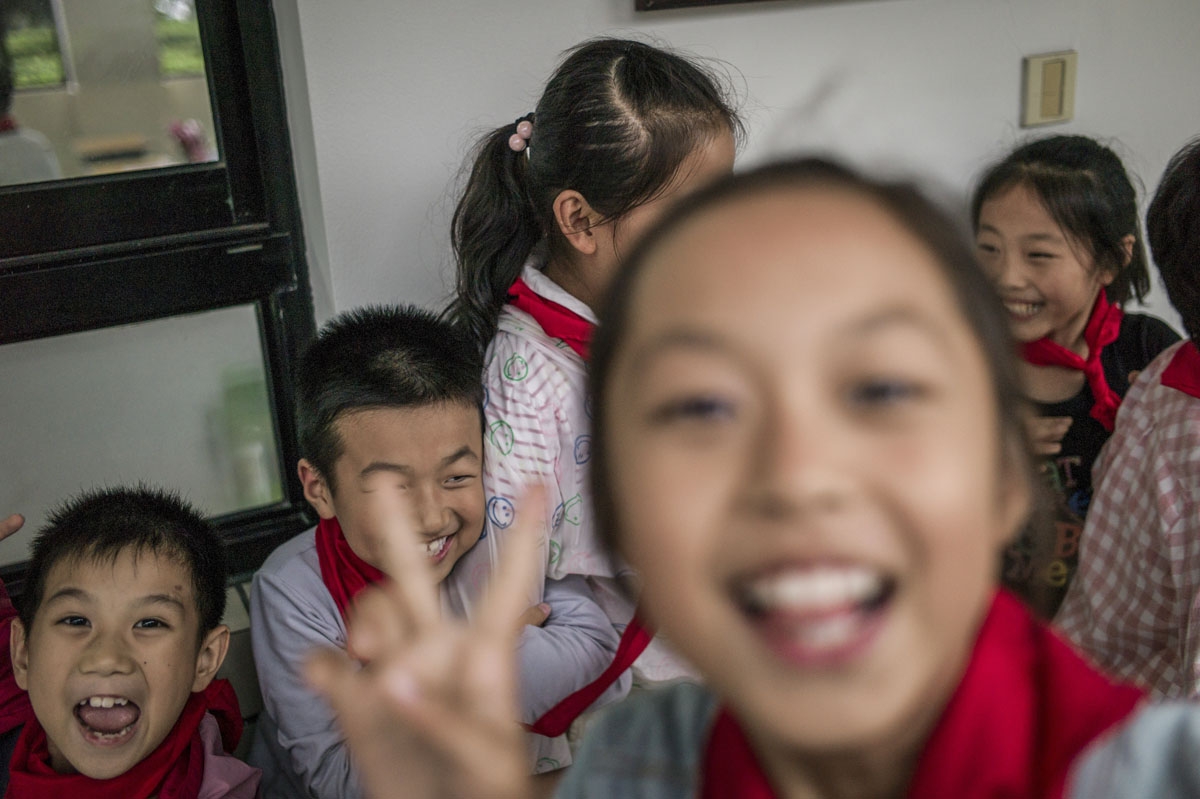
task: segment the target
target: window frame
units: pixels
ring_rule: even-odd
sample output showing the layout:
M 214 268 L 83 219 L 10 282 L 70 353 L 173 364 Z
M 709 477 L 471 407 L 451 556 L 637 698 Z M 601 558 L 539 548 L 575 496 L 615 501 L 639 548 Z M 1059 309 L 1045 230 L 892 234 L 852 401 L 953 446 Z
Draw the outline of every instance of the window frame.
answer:
M 227 544 L 231 578 L 245 578 L 277 545 L 316 522 L 294 470 L 298 457 L 293 370 L 303 349 L 315 337 L 315 323 L 293 167 L 273 9 L 261 0 L 196 0 L 221 161 L 0 188 L 0 274 L 0 345 L 245 304 L 255 305 L 273 420 L 283 498 L 279 503 L 212 517 Z M 28 561 L 0 567 L 0 574 L 12 595 L 20 594 Z

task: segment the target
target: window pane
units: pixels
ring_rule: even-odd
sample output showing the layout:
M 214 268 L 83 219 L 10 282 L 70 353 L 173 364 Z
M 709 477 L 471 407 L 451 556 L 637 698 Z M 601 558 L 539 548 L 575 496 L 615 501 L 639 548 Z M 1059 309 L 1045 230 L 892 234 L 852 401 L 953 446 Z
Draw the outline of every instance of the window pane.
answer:
M 19 0 L 0 3 L 6 33 L 3 40 L 14 77 L 9 123 L 0 128 L 0 186 L 216 161 L 220 158 L 198 20 L 193 0 Z M 0 102 L 9 103 L 4 79 L 0 75 Z
M 29 540 L 54 505 L 86 488 L 146 481 L 179 490 L 210 516 L 272 504 L 282 499 L 276 440 L 269 403 L 257 317 L 250 305 L 0 347 L 0 414 L 5 432 L 5 480 L 0 481 L 0 516 L 19 511 L 28 517 L 25 530 L 0 544 L 0 565 L 25 560 Z

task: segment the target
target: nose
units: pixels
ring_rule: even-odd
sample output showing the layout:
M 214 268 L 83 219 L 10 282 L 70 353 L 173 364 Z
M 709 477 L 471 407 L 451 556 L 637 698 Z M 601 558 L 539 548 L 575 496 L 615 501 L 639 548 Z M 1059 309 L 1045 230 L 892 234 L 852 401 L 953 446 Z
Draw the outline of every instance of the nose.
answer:
M 96 631 L 85 648 L 79 662 L 79 668 L 82 673 L 96 675 L 129 674 L 133 669 L 133 659 L 129 656 L 130 649 L 121 635 L 114 631 Z
M 994 257 L 993 264 L 995 282 L 1000 289 L 1015 289 L 1024 288 L 1026 281 L 1026 276 L 1023 262 L 1011 248 L 1005 248 Z
M 765 419 L 759 434 L 747 495 L 751 509 L 762 517 L 782 519 L 838 512 L 848 505 L 854 489 L 853 471 L 848 467 L 848 453 L 854 448 L 842 433 L 845 422 L 834 422 L 834 409 L 820 410 L 813 403 L 793 402 L 777 408 Z
M 413 517 L 417 525 L 418 533 L 424 537 L 431 537 L 445 530 L 447 526 L 447 510 L 441 499 L 440 487 L 429 483 L 424 483 L 411 495 Z

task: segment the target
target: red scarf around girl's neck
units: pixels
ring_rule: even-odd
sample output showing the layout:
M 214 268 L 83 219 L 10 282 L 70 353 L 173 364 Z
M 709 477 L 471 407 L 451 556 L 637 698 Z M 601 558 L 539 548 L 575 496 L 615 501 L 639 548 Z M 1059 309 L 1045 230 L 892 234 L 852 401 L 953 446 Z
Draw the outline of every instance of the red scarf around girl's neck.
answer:
M 1084 339 L 1088 348 L 1088 354 L 1086 359 L 1047 338 L 1024 344 L 1022 348 L 1022 356 L 1025 361 L 1036 366 L 1059 366 L 1083 371 L 1094 398 L 1094 403 L 1090 413 L 1108 432 L 1112 432 L 1121 398 L 1107 383 L 1101 358 L 1104 347 L 1116 340 L 1119 336 L 1123 312 L 1120 306 L 1108 303 L 1104 290 L 1100 289 L 1084 332 Z
M 217 720 L 225 750 L 233 752 L 241 736 L 242 720 L 233 687 L 225 680 L 214 680 L 204 691 L 193 693 L 189 698 L 177 722 L 165 739 L 151 754 L 122 775 L 106 780 L 97 780 L 81 774 L 59 774 L 51 768 L 46 734 L 35 717 L 31 715 L 20 733 L 9 767 L 9 779 L 6 799 L 148 799 L 195 799 L 204 778 L 205 751 L 199 728 L 205 713 L 210 711 Z
M 511 286 L 508 293 L 508 302 L 533 317 L 547 335 L 561 339 L 565 343 L 585 361 L 589 361 L 589 345 L 594 329 L 593 323 L 566 307 L 534 292 L 522 279 L 518 278 Z
M 5 133 L 17 130 L 18 126 L 14 118 L 11 114 L 0 115 L 0 133 Z
M 907 794 L 914 799 L 933 797 L 1024 797 L 1028 799 L 1058 799 L 1063 796 L 1070 767 L 1089 744 L 1131 714 L 1144 695 L 1138 688 L 1112 683 L 1086 663 L 1009 594 L 998 593 L 982 625 L 965 673 L 923 749 Z M 751 799 L 771 799 L 774 794 L 734 716 L 725 708 L 717 716 L 705 752 L 701 799 L 736 796 Z
M 355 596 L 368 586 L 382 581 L 387 577 L 384 573 L 361 558 L 352 550 L 336 518 L 319 520 L 316 530 L 316 546 L 322 580 L 338 608 L 344 620 Z

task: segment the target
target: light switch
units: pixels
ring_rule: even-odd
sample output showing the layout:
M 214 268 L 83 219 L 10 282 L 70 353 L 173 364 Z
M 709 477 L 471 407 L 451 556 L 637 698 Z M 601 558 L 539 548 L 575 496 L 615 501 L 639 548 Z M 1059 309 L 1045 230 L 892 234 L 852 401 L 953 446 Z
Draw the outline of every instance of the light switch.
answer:
M 1072 51 L 1025 57 L 1023 64 L 1024 82 L 1022 127 L 1027 127 L 1069 121 L 1074 117 L 1074 95 L 1077 53 Z

